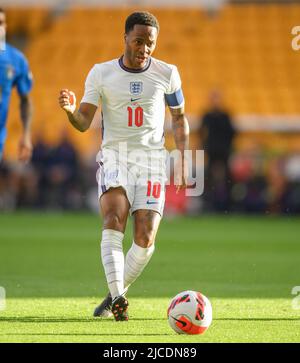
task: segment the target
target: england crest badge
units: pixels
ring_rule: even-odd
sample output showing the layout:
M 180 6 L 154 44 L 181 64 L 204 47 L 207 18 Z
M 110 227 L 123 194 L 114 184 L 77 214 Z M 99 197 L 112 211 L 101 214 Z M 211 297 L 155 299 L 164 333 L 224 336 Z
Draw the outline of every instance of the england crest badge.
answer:
M 134 81 L 136 82 L 130 82 L 130 91 L 131 95 L 136 96 L 138 96 L 142 94 L 143 90 L 143 82 L 139 81 Z

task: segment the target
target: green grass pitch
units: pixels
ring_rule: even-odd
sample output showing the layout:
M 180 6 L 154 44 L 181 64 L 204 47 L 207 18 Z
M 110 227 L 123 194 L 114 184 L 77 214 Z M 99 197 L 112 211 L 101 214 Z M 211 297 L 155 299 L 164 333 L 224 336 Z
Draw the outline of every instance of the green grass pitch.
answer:
M 293 287 L 300 285 L 300 226 L 298 218 L 223 216 L 225 217 L 208 216 L 189 218 L 164 219 L 159 230 L 155 254 L 143 274 L 131 288 L 128 295 L 130 322 L 116 322 L 110 319 L 93 319 L 92 314 L 93 310 L 107 292 L 104 275 L 100 261 L 100 245 L 101 221 L 97 216 L 88 214 L 21 213 L 7 214 L 0 215 L 0 285 L 6 289 L 6 309 L 0 312 L 0 342 L 181 342 L 185 343 L 206 342 L 300 342 L 300 310 L 293 308 L 292 302 L 300 308 L 300 299 L 291 293 Z M 210 298 L 213 308 L 213 322 L 206 334 L 197 336 L 178 335 L 169 328 L 166 316 L 166 311 L 171 298 L 181 291 L 189 289 L 198 290 Z M 125 251 L 130 247 L 132 236 L 129 222 L 124 243 Z

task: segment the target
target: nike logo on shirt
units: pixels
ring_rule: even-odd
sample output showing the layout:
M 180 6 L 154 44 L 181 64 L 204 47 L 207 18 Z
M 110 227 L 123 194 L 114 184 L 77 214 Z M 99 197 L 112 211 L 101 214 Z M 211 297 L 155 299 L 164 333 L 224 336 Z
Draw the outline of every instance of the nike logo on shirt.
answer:
M 148 205 L 153 204 L 158 204 L 158 202 L 152 201 L 147 200 L 147 204 L 150 204 Z
M 134 102 L 142 98 L 140 97 L 138 98 L 131 98 L 131 102 Z

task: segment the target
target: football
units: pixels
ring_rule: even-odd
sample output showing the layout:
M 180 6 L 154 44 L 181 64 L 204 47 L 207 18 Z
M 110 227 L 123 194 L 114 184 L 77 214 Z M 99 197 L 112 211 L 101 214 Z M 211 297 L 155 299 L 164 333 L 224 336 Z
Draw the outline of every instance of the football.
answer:
M 210 302 L 208 298 L 199 292 L 193 291 L 183 291 L 175 296 L 172 300 L 169 306 L 167 311 L 168 319 L 169 324 L 174 331 L 180 334 L 203 334 L 207 330 L 210 325 L 212 321 L 212 307 Z

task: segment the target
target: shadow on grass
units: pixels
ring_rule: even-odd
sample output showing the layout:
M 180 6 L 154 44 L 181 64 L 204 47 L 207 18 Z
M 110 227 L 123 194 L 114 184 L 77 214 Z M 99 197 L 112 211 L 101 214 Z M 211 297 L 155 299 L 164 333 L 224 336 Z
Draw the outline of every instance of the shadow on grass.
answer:
M 173 333 L 163 333 L 159 334 L 153 333 L 154 334 L 146 333 L 138 333 L 132 334 L 134 333 L 127 333 L 117 334 L 115 333 L 111 334 L 105 333 L 107 334 L 91 333 L 8 333 L 6 334 L 0 334 L 0 336 L 100 336 L 106 337 L 109 336 L 159 336 L 171 336 L 175 334 Z
M 20 317 L 22 318 L 14 317 L 0 317 L 0 322 L 26 323 L 93 323 L 97 324 L 101 323 L 111 323 L 115 320 L 108 318 L 82 318 L 48 317 L 33 317 L 29 316 L 27 317 Z M 216 318 L 212 320 L 217 321 L 268 321 L 300 321 L 300 317 L 292 318 L 267 318 L 269 317 L 263 318 L 233 318 L 227 317 L 229 318 Z M 130 322 L 133 321 L 166 321 L 166 318 L 130 318 Z
M 75 318 L 53 317 L 55 318 L 47 317 L 33 317 L 30 316 L 26 317 L 0 317 L 0 322 L 4 322 L 25 323 L 74 323 L 79 322 L 86 323 L 107 323 L 114 322 L 114 320 L 113 319 L 105 318 Z M 161 318 L 130 318 L 130 321 L 164 321 L 167 319 Z
M 216 318 L 212 320 L 219 321 L 300 321 L 300 318 Z

